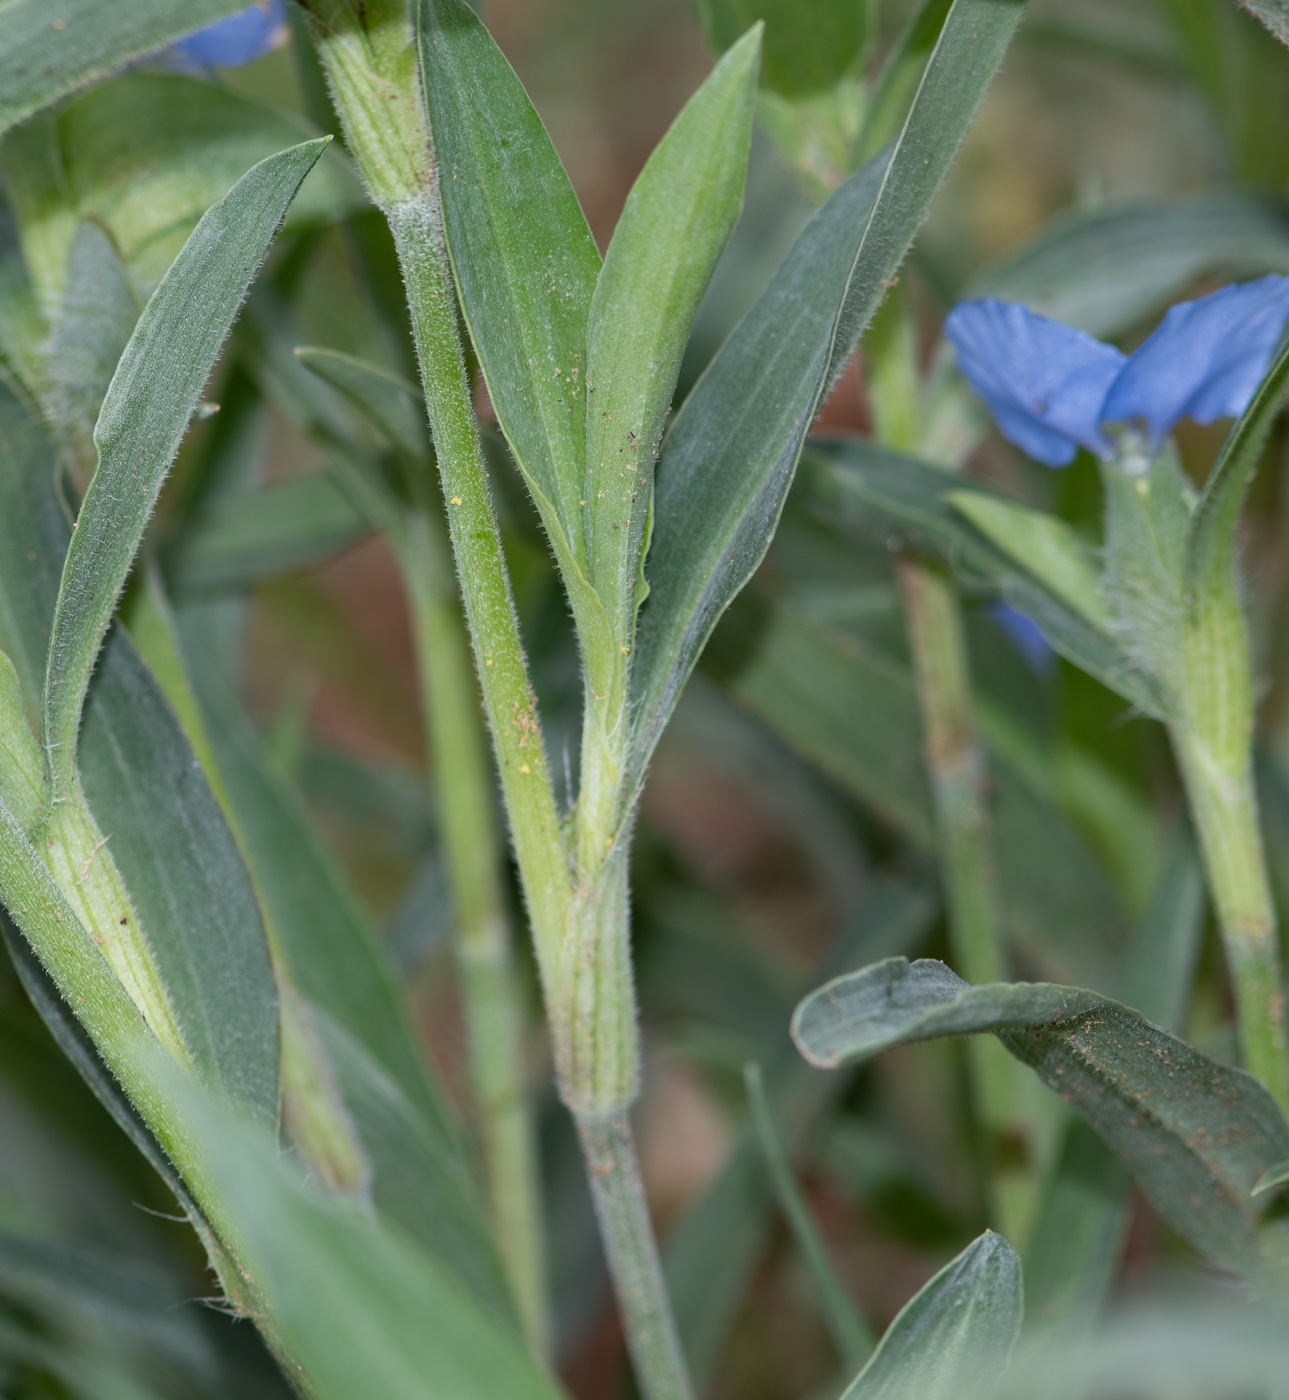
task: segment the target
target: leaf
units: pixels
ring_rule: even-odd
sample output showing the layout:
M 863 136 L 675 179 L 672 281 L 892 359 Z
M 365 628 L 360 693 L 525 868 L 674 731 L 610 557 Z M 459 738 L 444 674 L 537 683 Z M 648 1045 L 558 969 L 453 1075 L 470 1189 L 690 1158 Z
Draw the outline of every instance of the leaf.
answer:
M 247 169 L 273 154 L 320 134 L 295 114 L 262 105 L 217 84 L 175 74 L 130 72 L 11 132 L 0 149 L 0 156 L 28 267 L 50 314 L 62 296 L 69 253 L 78 222 L 90 218 L 110 232 L 134 280 L 147 291 L 160 279 L 205 211 L 225 196 Z M 327 151 L 304 182 L 287 218 L 288 228 L 297 229 L 340 219 L 365 207 L 363 189 L 347 158 L 334 146 Z
M 9 0 L 3 8 L 5 42 L 0 53 L 0 132 L 77 88 L 109 74 L 125 64 L 195 30 L 244 8 L 240 0 L 133 0 L 127 5 L 103 5 L 97 0 L 61 0 L 52 19 L 50 6 L 42 0 Z
M 641 615 L 632 675 L 634 772 L 636 782 L 715 623 L 763 558 L 779 517 L 806 434 L 823 398 L 853 351 L 924 218 L 1021 15 L 1018 0 L 955 0 L 891 160 L 872 161 L 839 189 L 807 225 L 775 277 L 690 394 L 670 433 L 659 466 L 652 542 L 645 570 L 653 593 Z
M 445 235 L 464 316 L 481 363 L 491 402 L 538 508 L 577 608 L 578 577 L 587 562 L 582 521 L 587 321 L 601 261 L 580 206 L 547 133 L 520 82 L 487 30 L 464 0 L 422 0 L 420 50 L 427 108 L 440 175 Z
M 1151 716 L 1162 716 L 1168 704 L 1153 676 L 1125 652 L 1117 636 L 1090 622 L 1085 609 L 1075 610 L 1018 559 L 969 521 L 973 514 L 991 523 L 999 518 L 994 503 L 1002 501 L 1011 518 L 1025 507 L 973 487 L 969 496 L 958 477 L 910 457 L 890 452 L 862 438 L 811 439 L 809 469 L 803 472 L 803 491 L 813 513 L 839 526 L 877 540 L 929 552 L 949 563 L 965 584 L 994 591 L 1035 620 L 1055 649 Z M 1081 564 L 1067 565 L 1062 576 L 1083 573 Z M 1077 558 L 1077 544 L 1067 542 L 1064 554 Z M 827 465 L 814 470 L 814 458 Z M 1046 533 L 1057 527 L 1039 526 Z
M 762 82 L 768 89 L 788 97 L 800 97 L 832 88 L 856 60 L 869 38 L 868 14 L 863 6 L 846 0 L 819 0 L 812 8 L 809 22 L 804 24 L 793 0 L 694 0 L 709 50 L 723 54 L 757 21 L 765 22 L 765 33 Z
M 1232 430 L 1190 518 L 1186 534 L 1183 585 L 1189 611 L 1198 605 L 1210 605 L 1216 597 L 1231 597 L 1235 591 L 1235 541 L 1241 510 L 1271 428 L 1280 410 L 1289 376 L 1289 346 L 1285 346 L 1269 367 L 1256 393 Z
M 369 521 L 333 470 L 323 469 L 257 489 L 222 496 L 189 527 L 171 551 L 171 580 L 176 592 L 187 595 L 244 589 L 266 578 L 317 563 L 349 547 L 370 530 Z
M 1283 43 L 1289 45 L 1289 7 L 1284 0 L 1239 0 L 1240 4 L 1263 23 L 1272 34 Z
M 586 334 L 587 407 L 584 486 L 586 545 L 590 581 L 609 611 L 617 642 L 606 659 L 609 675 L 622 668 L 619 649 L 633 640 L 636 611 L 644 595 L 642 561 L 653 494 L 653 467 L 693 319 L 743 204 L 762 31 L 757 27 L 732 47 L 672 124 L 634 184 L 610 244 L 592 297 Z
M 37 822 L 43 802 L 43 757 L 23 703 L 21 685 L 17 673 L 8 657 L 0 651 L 0 797 L 24 830 L 30 831 Z
M 98 223 L 86 220 L 78 226 L 69 259 L 66 288 L 49 345 L 47 368 L 52 390 L 49 410 L 57 430 L 76 447 L 92 455 L 92 434 L 107 388 L 141 311 L 141 303 L 109 233 Z
M 385 1400 L 554 1400 L 563 1393 L 525 1353 L 519 1338 L 493 1320 L 457 1280 L 398 1233 L 379 1225 L 359 1204 L 306 1187 L 270 1137 L 249 1131 L 226 1113 L 188 1093 L 186 1107 L 201 1142 L 208 1172 L 217 1181 L 237 1247 L 267 1304 L 272 1323 L 309 1395 L 319 1400 L 352 1400 L 359 1395 L 379 1395 Z
M 81 776 L 89 806 L 110 838 L 114 858 L 124 878 L 199 1075 L 207 1085 L 219 1085 L 232 1104 L 270 1124 L 278 1118 L 278 995 L 254 890 L 235 841 L 180 724 L 130 639 L 118 629 L 110 636 L 100 659 L 87 707 L 81 746 Z
M 855 143 L 855 159 L 857 165 L 872 158 L 897 134 L 906 117 L 929 58 L 938 40 L 950 6 L 950 0 L 923 0 L 917 11 L 909 20 L 884 61 L 868 97 L 863 124 Z
M 337 351 L 315 347 L 297 347 L 294 353 L 299 362 L 340 392 L 363 411 L 368 420 L 381 431 L 391 445 L 411 456 L 427 457 L 430 453 L 423 396 L 419 387 L 380 366 Z
M 1020 1330 L 1023 1306 L 1020 1264 L 1013 1249 L 1002 1236 L 987 1231 L 933 1277 L 896 1316 L 867 1366 L 845 1392 L 842 1400 L 957 1400 L 961 1397 L 991 1397 L 1006 1369 Z
M 1129 1169 L 1167 1223 L 1200 1250 L 1235 1267 L 1258 1267 L 1260 1257 L 1280 1255 L 1277 1225 L 1264 1223 L 1250 1192 L 1263 1171 L 1289 1156 L 1289 1127 L 1263 1086 L 1249 1074 L 1217 1063 L 1125 1006 L 1088 991 L 1042 983 L 970 987 L 941 963 L 893 958 L 831 982 L 804 999 L 793 1016 L 793 1038 L 809 1062 L 823 1068 L 870 1056 L 896 1044 L 989 1030 L 1087 1120 Z
M 235 314 L 301 180 L 322 152 L 326 139 L 294 147 L 253 167 L 224 199 L 205 214 L 145 309 L 116 370 L 94 432 L 100 461 L 83 501 L 67 556 L 52 626 L 45 690 L 44 727 L 54 793 L 68 792 L 74 781 L 78 725 L 92 667 L 159 491 Z
M 1239 275 L 1289 271 L 1289 215 L 1280 203 L 1241 192 L 1152 201 L 1061 218 L 1016 256 L 973 279 L 964 295 L 1020 302 L 1045 315 L 1105 340 L 1117 337 L 1169 303 L 1200 276 L 1217 268 Z

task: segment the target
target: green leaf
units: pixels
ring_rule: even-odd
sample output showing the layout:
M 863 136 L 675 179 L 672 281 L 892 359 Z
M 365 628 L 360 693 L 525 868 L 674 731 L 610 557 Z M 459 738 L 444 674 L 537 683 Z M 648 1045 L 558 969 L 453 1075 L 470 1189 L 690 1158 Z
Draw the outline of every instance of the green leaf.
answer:
M 890 163 L 879 158 L 852 177 L 811 220 L 767 289 L 709 367 L 674 423 L 659 465 L 652 541 L 646 568 L 652 594 L 641 614 L 632 683 L 635 730 L 633 761 L 638 781 L 680 691 L 718 619 L 763 558 L 775 528 L 809 427 L 826 393 L 841 372 L 912 242 L 997 67 L 1022 11 L 1020 0 L 955 0 Z
M 1090 623 L 1086 604 L 1077 610 L 1002 546 L 969 520 L 975 514 L 992 523 L 998 519 L 997 502 L 1011 513 L 1025 508 L 973 487 L 969 493 L 957 476 L 858 438 L 811 439 L 808 469 L 803 472 L 803 493 L 815 515 L 879 541 L 930 552 L 949 562 L 966 585 L 1000 592 L 1005 599 L 1038 622 L 1055 649 L 1152 716 L 1162 716 L 1168 703 L 1153 676 L 1125 651 L 1117 634 Z M 1058 577 L 1065 588 L 1073 575 L 1081 600 L 1086 576 L 1073 541 L 1062 548 L 1066 563 Z M 1051 566 L 1040 558 L 1033 561 L 1046 571 Z
M 107 389 L 141 311 L 141 303 L 110 234 L 100 224 L 86 220 L 78 226 L 69 259 L 66 288 L 49 344 L 47 367 L 51 388 L 49 411 L 58 432 L 93 463 L 92 433 Z
M 270 1137 L 250 1131 L 220 1110 L 189 1095 L 189 1109 L 211 1175 L 217 1182 L 237 1248 L 266 1303 L 274 1332 L 283 1342 L 309 1395 L 319 1400 L 349 1400 L 368 1394 L 391 1400 L 555 1400 L 563 1392 L 526 1354 L 518 1337 L 496 1323 L 452 1275 L 399 1234 L 380 1225 L 358 1203 L 324 1195 L 304 1185 Z
M 1183 583 L 1188 609 L 1234 593 L 1236 532 L 1242 507 L 1275 418 L 1280 410 L 1289 376 L 1289 346 L 1284 347 L 1268 369 L 1258 389 L 1229 436 L 1189 520 L 1185 542 Z
M 601 260 L 574 191 L 535 109 L 500 49 L 464 0 L 422 0 L 420 48 L 426 101 L 440 175 L 445 235 L 465 319 L 480 360 L 491 401 L 552 542 L 577 609 L 577 577 L 585 568 L 583 497 L 587 323 Z
M 0 51 L 0 132 L 63 96 L 184 35 L 244 8 L 240 0 L 133 0 L 127 5 L 103 5 L 97 0 L 63 0 L 53 9 L 41 0 L 9 0 L 2 8 L 5 41 Z
M 992 1396 L 1009 1362 L 1021 1326 L 1023 1303 L 1020 1263 L 1014 1251 L 1003 1237 L 988 1231 L 934 1276 L 896 1316 L 867 1366 L 845 1392 L 842 1400 L 954 1400 Z
M 336 472 L 326 468 L 257 489 L 220 496 L 183 534 L 170 551 L 172 587 L 181 595 L 241 590 L 275 575 L 317 563 L 349 547 L 370 530 L 369 520 Z
M 80 766 L 85 795 L 103 831 L 111 833 L 111 850 L 129 891 L 199 1076 L 206 1084 L 220 1086 L 231 1103 L 271 1124 L 277 1120 L 279 1043 L 277 991 L 254 890 L 238 848 L 184 732 L 155 679 L 139 657 L 131 640 L 118 629 L 110 636 L 99 661 L 85 717 Z
M 144 310 L 114 376 L 94 432 L 100 461 L 83 501 L 67 556 L 53 621 L 45 689 L 44 728 L 54 794 L 69 792 L 74 780 L 79 721 L 92 666 L 162 484 L 236 312 L 298 186 L 324 149 L 325 139 L 300 145 L 260 163 L 244 176 L 225 199 L 206 213 Z
M 48 113 L 9 134 L 0 150 L 0 162 L 18 223 L 26 262 L 48 313 L 52 314 L 62 293 L 69 251 L 79 221 L 92 218 L 109 230 L 136 282 L 147 291 L 160 279 L 205 211 L 225 196 L 240 177 L 259 160 L 320 134 L 295 114 L 262 105 L 219 85 L 175 74 L 133 72 L 82 95 L 56 113 Z M 340 219 L 365 207 L 363 189 L 345 156 L 334 146 L 326 152 L 304 183 L 288 215 L 289 229 Z
M 617 642 L 608 659 L 610 672 L 621 667 L 618 648 L 631 645 L 636 611 L 644 596 L 643 563 L 653 491 L 653 469 L 692 320 L 743 205 L 762 31 L 757 27 L 734 46 L 683 109 L 649 159 L 628 196 L 596 284 L 586 332 L 587 408 L 584 485 L 586 544 L 590 580 L 609 611 Z
M 10 810 L 24 830 L 30 831 L 37 822 L 43 802 L 43 758 L 23 702 L 21 684 L 12 662 L 0 651 L 0 798 Z
M 380 366 L 337 351 L 314 347 L 297 347 L 294 352 L 300 363 L 343 394 L 360 409 L 392 446 L 414 457 L 427 457 L 430 453 L 423 396 L 419 387 Z
M 855 163 L 859 164 L 872 158 L 897 134 L 906 117 L 929 58 L 938 40 L 950 7 L 950 0 L 923 0 L 917 12 L 911 17 L 885 59 L 868 98 L 864 120 L 855 144 Z
M 1237 276 L 1289 271 L 1289 218 L 1280 202 L 1235 192 L 1155 201 L 1061 218 L 1018 255 L 972 279 L 965 295 L 1020 302 L 1047 316 L 1106 340 L 1122 334 L 1165 306 L 1203 274 L 1218 269 Z
M 765 39 L 762 82 L 768 88 L 787 97 L 801 97 L 833 87 L 852 65 L 869 39 L 866 6 L 846 0 L 816 0 L 805 23 L 795 0 L 694 0 L 709 50 L 719 54 L 727 50 L 756 22 L 765 22 Z
M 941 963 L 893 958 L 831 982 L 805 998 L 794 1014 L 792 1035 L 809 1062 L 824 1068 L 867 1057 L 898 1044 L 989 1030 L 1087 1120 L 1131 1171 L 1162 1217 L 1200 1250 L 1235 1267 L 1257 1268 L 1261 1261 L 1282 1254 L 1277 1225 L 1264 1221 L 1250 1191 L 1262 1172 L 1289 1156 L 1289 1127 L 1265 1088 L 1249 1074 L 1215 1062 L 1127 1007 L 1089 991 L 1043 983 L 970 987 Z

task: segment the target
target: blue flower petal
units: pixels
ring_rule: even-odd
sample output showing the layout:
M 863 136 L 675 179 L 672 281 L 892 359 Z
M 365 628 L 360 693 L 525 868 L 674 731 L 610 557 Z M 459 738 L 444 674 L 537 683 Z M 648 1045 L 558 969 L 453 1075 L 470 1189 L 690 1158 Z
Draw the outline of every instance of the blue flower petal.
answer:
M 283 37 L 286 20 L 285 0 L 262 0 L 246 9 L 208 26 L 176 42 L 174 47 L 177 52 L 199 66 L 234 67 L 245 65 L 276 47 Z
M 1140 421 L 1145 424 L 1152 448 L 1157 448 L 1179 420 L 1187 416 L 1202 424 L 1243 412 L 1264 374 L 1289 312 L 1289 277 L 1269 276 L 1246 284 L 1229 286 L 1198 300 L 1172 306 L 1155 332 L 1134 352 L 1107 395 L 1102 414 L 1102 422 Z
M 988 406 L 1002 435 L 1040 462 L 1053 467 L 1069 464 L 1080 445 L 1103 456 L 1110 448 L 1099 432 L 1102 403 L 1125 363 L 1123 354 L 1082 332 L 1031 312 L 1025 306 L 990 299 L 960 303 L 945 320 L 945 334 L 954 346 L 962 374 Z
M 1027 614 L 1007 603 L 1000 600 L 993 603 L 987 609 L 988 615 L 1018 649 L 1033 670 L 1041 676 L 1047 676 L 1052 671 L 1056 658 L 1056 654 L 1039 624 Z

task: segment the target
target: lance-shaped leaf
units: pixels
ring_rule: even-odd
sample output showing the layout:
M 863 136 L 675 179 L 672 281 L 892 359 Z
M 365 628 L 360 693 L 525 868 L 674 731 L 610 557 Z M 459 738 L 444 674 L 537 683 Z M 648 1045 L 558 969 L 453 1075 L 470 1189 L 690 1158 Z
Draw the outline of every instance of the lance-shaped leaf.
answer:
M 803 23 L 793 0 L 696 0 L 695 7 L 710 51 L 721 52 L 728 50 L 753 23 L 761 21 L 766 27 L 762 85 L 789 98 L 800 98 L 832 88 L 855 60 L 870 37 L 870 11 L 847 0 L 820 0 L 812 6 L 808 23 Z
M 589 578 L 610 613 L 618 646 L 630 645 L 636 611 L 642 596 L 641 553 L 647 545 L 647 522 L 652 498 L 653 468 L 692 320 L 743 204 L 762 30 L 757 26 L 731 48 L 677 118 L 635 181 L 607 252 L 591 304 L 587 332 L 587 400 L 584 499 Z
M 587 321 L 601 260 L 575 194 L 552 143 L 516 74 L 474 11 L 462 0 L 421 0 L 421 60 L 428 113 L 440 175 L 445 235 L 461 304 L 497 416 L 540 511 L 571 592 L 586 561 L 582 518 Z
M 846 1391 L 842 1400 L 985 1400 L 993 1395 L 1008 1365 L 1022 1322 L 1023 1300 L 1020 1265 L 1015 1252 L 1002 1236 L 987 1231 L 934 1276 L 897 1315 L 867 1365 Z
M 424 399 L 419 387 L 386 369 L 348 354 L 317 347 L 297 347 L 294 352 L 300 363 L 331 385 L 357 406 L 392 446 L 412 456 L 428 456 L 429 450 Z
M 1008 602 L 1038 622 L 1054 648 L 1151 715 L 1163 715 L 1167 703 L 1153 677 L 1126 651 L 1108 621 L 1089 553 L 1064 523 L 981 488 L 964 486 L 960 477 L 857 437 L 812 440 L 802 487 L 811 509 L 822 518 L 874 539 L 932 553 L 948 562 L 967 585 L 1001 593 Z
M 773 280 L 691 393 L 668 438 L 658 470 L 652 543 L 646 569 L 652 593 L 641 615 L 632 680 L 636 719 L 633 761 L 637 781 L 691 669 L 719 617 L 759 564 L 774 533 L 807 431 L 824 396 L 846 363 L 908 250 L 998 65 L 1022 12 L 1021 0 L 954 0 L 893 155 L 870 162 L 835 193 L 806 227 Z
M 325 139 L 299 145 L 261 162 L 244 176 L 225 199 L 206 213 L 149 301 L 115 372 L 94 432 L 100 460 L 84 499 L 68 552 L 53 621 L 45 686 L 44 727 L 54 793 L 67 792 L 74 781 L 78 725 L 93 665 L 156 499 L 235 315 L 298 186 L 327 145 Z
M 989 1031 L 1078 1111 L 1125 1163 L 1163 1218 L 1201 1251 L 1237 1267 L 1256 1268 L 1263 1259 L 1284 1257 L 1283 1225 L 1264 1221 L 1252 1188 L 1266 1170 L 1289 1157 L 1289 1127 L 1265 1088 L 1249 1074 L 1216 1062 L 1127 1007 L 1089 991 L 1043 983 L 969 986 L 942 963 L 892 958 L 826 984 L 800 1003 L 793 1018 L 793 1039 L 810 1062 L 824 1068 L 871 1056 L 900 1043 Z
M 1289 45 L 1289 4 L 1284 0 L 1239 0 L 1243 7 L 1253 14 L 1282 42 Z
M 77 88 L 107 75 L 123 65 L 186 34 L 244 8 L 243 0 L 131 0 L 130 4 L 104 5 L 98 0 L 62 0 L 54 7 L 42 0 L 11 0 L 0 9 L 5 42 L 0 47 L 0 132 Z

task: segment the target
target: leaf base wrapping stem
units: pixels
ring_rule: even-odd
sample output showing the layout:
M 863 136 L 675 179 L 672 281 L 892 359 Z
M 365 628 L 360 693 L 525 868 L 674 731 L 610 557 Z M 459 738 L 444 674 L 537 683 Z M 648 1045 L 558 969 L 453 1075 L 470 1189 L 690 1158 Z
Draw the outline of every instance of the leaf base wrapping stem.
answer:
M 600 1230 L 630 1352 L 644 1400 L 692 1400 L 692 1389 L 666 1293 L 658 1254 L 643 1192 L 634 1141 L 625 1109 L 602 1115 L 577 1115 L 577 1124 Z

